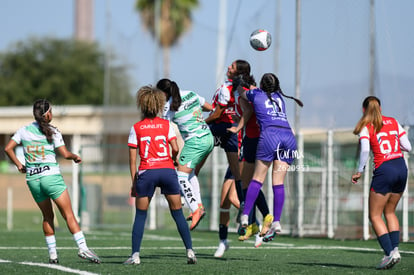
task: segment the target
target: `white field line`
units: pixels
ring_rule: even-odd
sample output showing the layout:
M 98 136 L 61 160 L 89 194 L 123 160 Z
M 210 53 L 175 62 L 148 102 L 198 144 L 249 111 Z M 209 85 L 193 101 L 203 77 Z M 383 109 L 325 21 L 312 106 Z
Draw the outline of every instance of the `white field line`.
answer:
M 245 249 L 249 249 L 253 250 L 258 249 L 284 249 L 307 250 L 305 249 L 314 250 L 339 250 L 362 251 L 381 251 L 381 249 L 367 248 L 359 247 L 337 246 L 306 245 L 304 246 L 296 246 L 290 243 L 284 243 L 272 242 L 264 243 L 258 248 L 254 248 L 254 241 L 248 240 L 243 243 L 247 244 L 251 244 L 251 246 L 236 247 L 232 246 L 231 247 L 232 250 Z M 178 237 L 173 237 L 161 236 L 153 234 L 144 234 L 144 239 L 150 240 L 163 241 L 176 241 L 181 242 L 181 239 Z M 180 243 L 180 245 L 171 247 L 160 246 L 142 247 L 146 250 L 168 250 L 183 249 L 183 247 Z M 0 246 L 0 250 L 7 250 L 11 249 L 20 250 L 43 250 L 47 248 L 43 247 L 15 247 L 17 246 L 10 247 Z M 129 246 L 107 246 L 103 247 L 94 247 L 95 250 L 122 250 L 124 249 L 129 250 L 132 248 Z M 195 250 L 205 250 L 216 249 L 218 246 L 206 246 L 202 247 L 194 247 Z M 78 249 L 75 246 L 71 247 L 59 247 L 58 245 L 58 250 L 74 250 Z M 414 254 L 414 251 L 404 250 L 400 250 L 400 253 Z M 92 239 L 103 239 L 100 237 L 95 236 L 97 235 L 113 235 L 111 234 L 99 234 L 90 235 L 95 237 Z M 203 240 L 200 238 L 193 238 L 193 240 Z M 128 237 L 130 236 L 130 233 L 127 233 Z M 230 244 L 232 243 L 230 240 Z
M 94 273 L 86 271 L 79 270 L 66 267 L 60 265 L 50 264 L 39 263 L 31 262 L 14 262 L 6 260 L 0 259 L 0 263 L 15 263 L 24 265 L 35 266 L 43 267 L 47 268 L 52 269 L 63 271 L 68 273 L 72 273 L 82 275 L 99 275 L 98 273 Z
M 381 251 L 381 249 L 366 248 L 360 247 L 332 246 L 311 245 L 301 246 L 296 246 L 293 244 L 267 243 L 256 249 L 253 245 L 249 247 L 231 247 L 232 250 L 238 250 L 243 249 L 256 250 L 260 249 L 273 250 L 293 249 L 298 250 L 339 250 L 362 251 Z M 18 264 L 27 265 L 38 266 L 62 271 L 82 275 L 97 275 L 97 273 L 93 273 L 85 271 L 64 267 L 60 265 L 56 265 L 40 263 L 28 262 L 17 262 Z M 46 247 L 0 247 L 0 250 L 44 250 Z M 162 247 L 145 247 L 142 249 L 149 250 L 183 250 L 182 244 L 178 246 Z M 110 246 L 112 247 L 94 247 L 95 250 L 130 250 L 129 245 L 128 247 L 122 246 L 116 247 Z M 218 247 L 214 246 L 205 246 L 203 247 L 194 247 L 195 251 L 200 250 L 214 250 Z M 67 250 L 73 250 L 78 249 L 73 247 L 58 247 L 58 249 Z M 401 251 L 400 249 L 400 253 L 407 254 L 414 254 L 414 251 Z M 8 260 L 0 259 L 0 263 L 14 263 Z M 254 243 L 249 241 L 248 243 Z
M 231 246 L 231 250 L 241 250 L 239 249 L 248 250 L 258 250 L 262 249 L 269 250 L 281 250 L 285 249 L 302 250 L 337 250 L 360 251 L 370 251 L 374 252 L 378 251 L 382 251 L 381 249 L 357 247 L 337 246 L 306 245 L 304 246 L 296 246 L 293 244 L 277 244 L 267 243 L 261 245 L 258 249 L 253 246 L 243 247 L 237 247 Z M 159 246 L 143 247 L 144 250 L 183 250 L 182 244 L 177 246 Z M 0 246 L 0 250 L 45 250 L 45 247 L 8 247 Z M 104 247 L 94 247 L 93 250 L 126 250 L 128 251 L 132 248 L 129 246 L 106 246 Z M 217 249 L 217 246 L 195 246 L 194 249 L 195 251 L 200 250 L 212 250 Z M 77 250 L 77 248 L 73 247 L 58 247 L 58 250 Z M 399 250 L 400 253 L 407 254 L 413 254 L 414 256 L 414 251 L 406 250 Z M 8 261 L 0 259 L 0 263 Z

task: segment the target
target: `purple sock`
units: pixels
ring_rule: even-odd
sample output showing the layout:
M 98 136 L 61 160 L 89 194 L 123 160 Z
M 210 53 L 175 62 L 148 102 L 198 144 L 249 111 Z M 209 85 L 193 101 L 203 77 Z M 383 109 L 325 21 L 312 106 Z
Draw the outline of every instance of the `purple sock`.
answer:
M 262 183 L 259 182 L 255 180 L 251 180 L 249 184 L 245 200 L 244 210 L 243 211 L 243 215 L 249 215 L 249 214 L 255 203 L 257 197 L 259 193 L 262 186 Z
M 285 197 L 284 186 L 283 184 L 281 185 L 275 185 L 271 188 L 273 188 L 274 200 L 273 204 L 274 208 L 273 209 L 274 217 L 274 221 L 280 221 L 281 214 L 283 209 Z

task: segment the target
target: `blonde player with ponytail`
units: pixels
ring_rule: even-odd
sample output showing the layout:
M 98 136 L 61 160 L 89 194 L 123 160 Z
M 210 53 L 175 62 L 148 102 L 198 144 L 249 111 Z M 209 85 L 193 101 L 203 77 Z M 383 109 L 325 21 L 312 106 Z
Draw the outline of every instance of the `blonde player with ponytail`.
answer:
M 382 115 L 380 101 L 377 97 L 369 96 L 363 101 L 362 108 L 363 114 L 356 126 L 353 133 L 359 136 L 361 146 L 358 171 L 352 177 L 352 182 L 357 183 L 361 176 L 367 162 L 371 147 L 374 157 L 374 169 L 370 188 L 369 199 L 369 217 L 373 228 L 377 236 L 378 241 L 385 254 L 377 269 L 387 269 L 391 268 L 400 261 L 401 257 L 398 250 L 399 238 L 400 238 L 399 223 L 395 210 L 400 199 L 405 189 L 407 180 L 407 167 L 404 160 L 402 151 L 411 151 L 411 146 L 406 133 L 396 119 Z M 386 222 L 382 219 L 382 215 L 384 215 Z

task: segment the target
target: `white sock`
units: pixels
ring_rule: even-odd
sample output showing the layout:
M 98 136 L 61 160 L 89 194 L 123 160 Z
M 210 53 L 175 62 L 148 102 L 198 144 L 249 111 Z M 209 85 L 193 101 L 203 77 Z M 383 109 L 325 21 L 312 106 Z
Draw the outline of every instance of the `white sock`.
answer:
M 181 171 L 177 171 L 178 179 L 179 183 L 184 199 L 186 202 L 192 213 L 196 211 L 198 207 L 198 202 L 194 194 L 192 186 L 189 181 L 188 178 L 189 178 L 189 174 Z
M 45 236 L 45 238 L 48 249 L 50 259 L 55 259 L 57 258 L 57 254 L 56 243 L 55 235 L 50 235 L 52 236 Z
M 78 246 L 79 249 L 84 250 L 88 250 L 87 243 L 86 245 L 86 240 L 82 231 L 76 232 L 78 233 L 73 234 L 73 237 Z
M 189 180 L 191 184 L 193 189 L 194 195 L 196 198 L 199 204 L 202 204 L 202 202 L 200 190 L 200 185 L 198 179 L 193 170 L 193 172 L 189 175 Z

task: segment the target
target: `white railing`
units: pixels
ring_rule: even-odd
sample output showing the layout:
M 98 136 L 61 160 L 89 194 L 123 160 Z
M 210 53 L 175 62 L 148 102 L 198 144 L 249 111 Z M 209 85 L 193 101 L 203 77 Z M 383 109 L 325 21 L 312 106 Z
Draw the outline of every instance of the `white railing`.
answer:
M 325 236 L 329 238 L 340 238 L 343 232 L 355 232 L 359 230 L 361 236 L 354 235 L 350 237 L 367 239 L 371 238 L 368 216 L 368 200 L 371 171 L 365 171 L 362 184 L 354 185 L 349 181 L 354 170 L 340 161 L 342 152 L 337 148 L 345 142 L 336 140 L 339 131 L 325 131 L 319 141 L 319 149 L 309 150 L 309 135 L 298 135 L 298 150 L 303 152 L 304 157 L 298 159 L 296 165 L 305 169 L 288 172 L 285 184 L 286 197 L 284 210 L 282 216 L 283 234 L 290 234 L 296 236 Z M 127 160 L 109 164 L 84 161 L 81 165 L 72 167 L 62 167 L 63 171 L 72 173 L 71 180 L 67 182 L 74 206 L 75 213 L 79 214 L 82 227 L 86 229 L 101 228 L 109 226 L 130 228 L 134 213 L 133 203 L 127 203 L 130 183 Z M 200 181 L 203 200 L 207 206 L 207 219 L 199 225 L 200 230 L 218 230 L 220 197 L 224 174 L 227 168 L 227 162 L 225 154 L 221 148 L 215 148 L 200 173 Z M 409 224 L 413 225 L 409 218 L 414 211 L 414 205 L 410 200 L 412 187 L 414 183 L 412 179 L 408 183 L 401 202 L 396 209 L 401 217 L 401 235 L 404 242 L 410 241 Z M 152 203 L 148 217 L 147 228 L 154 229 L 168 225 L 168 219 L 163 219 L 164 215 L 169 216 L 169 211 L 164 198 L 158 192 Z M 6 228 L 13 230 L 13 213 L 18 197 L 14 198 L 13 185 L 9 185 L 3 192 L 7 198 L 3 206 L 6 211 Z M 273 205 L 273 195 L 269 173 L 263 188 L 271 213 Z M 126 154 L 125 146 L 115 146 L 105 153 L 112 156 Z M 96 145 L 93 150 L 89 144 L 87 152 L 97 152 L 103 157 L 104 146 L 107 151 L 110 146 Z M 236 209 L 231 209 L 232 220 L 229 231 L 234 231 L 238 228 L 235 222 Z M 81 154 L 85 146 L 77 143 L 80 139 L 73 138 L 72 143 L 73 151 L 78 148 Z M 404 154 L 409 170 L 413 166 L 408 154 Z M 109 220 L 105 220 L 107 214 L 114 212 Z M 89 207 L 90 203 L 99 205 L 99 207 Z M 11 166 L 9 173 L 15 173 Z M 356 154 L 347 152 L 355 158 Z M 97 160 L 92 155 L 88 157 Z M 87 194 L 85 199 L 81 194 Z

